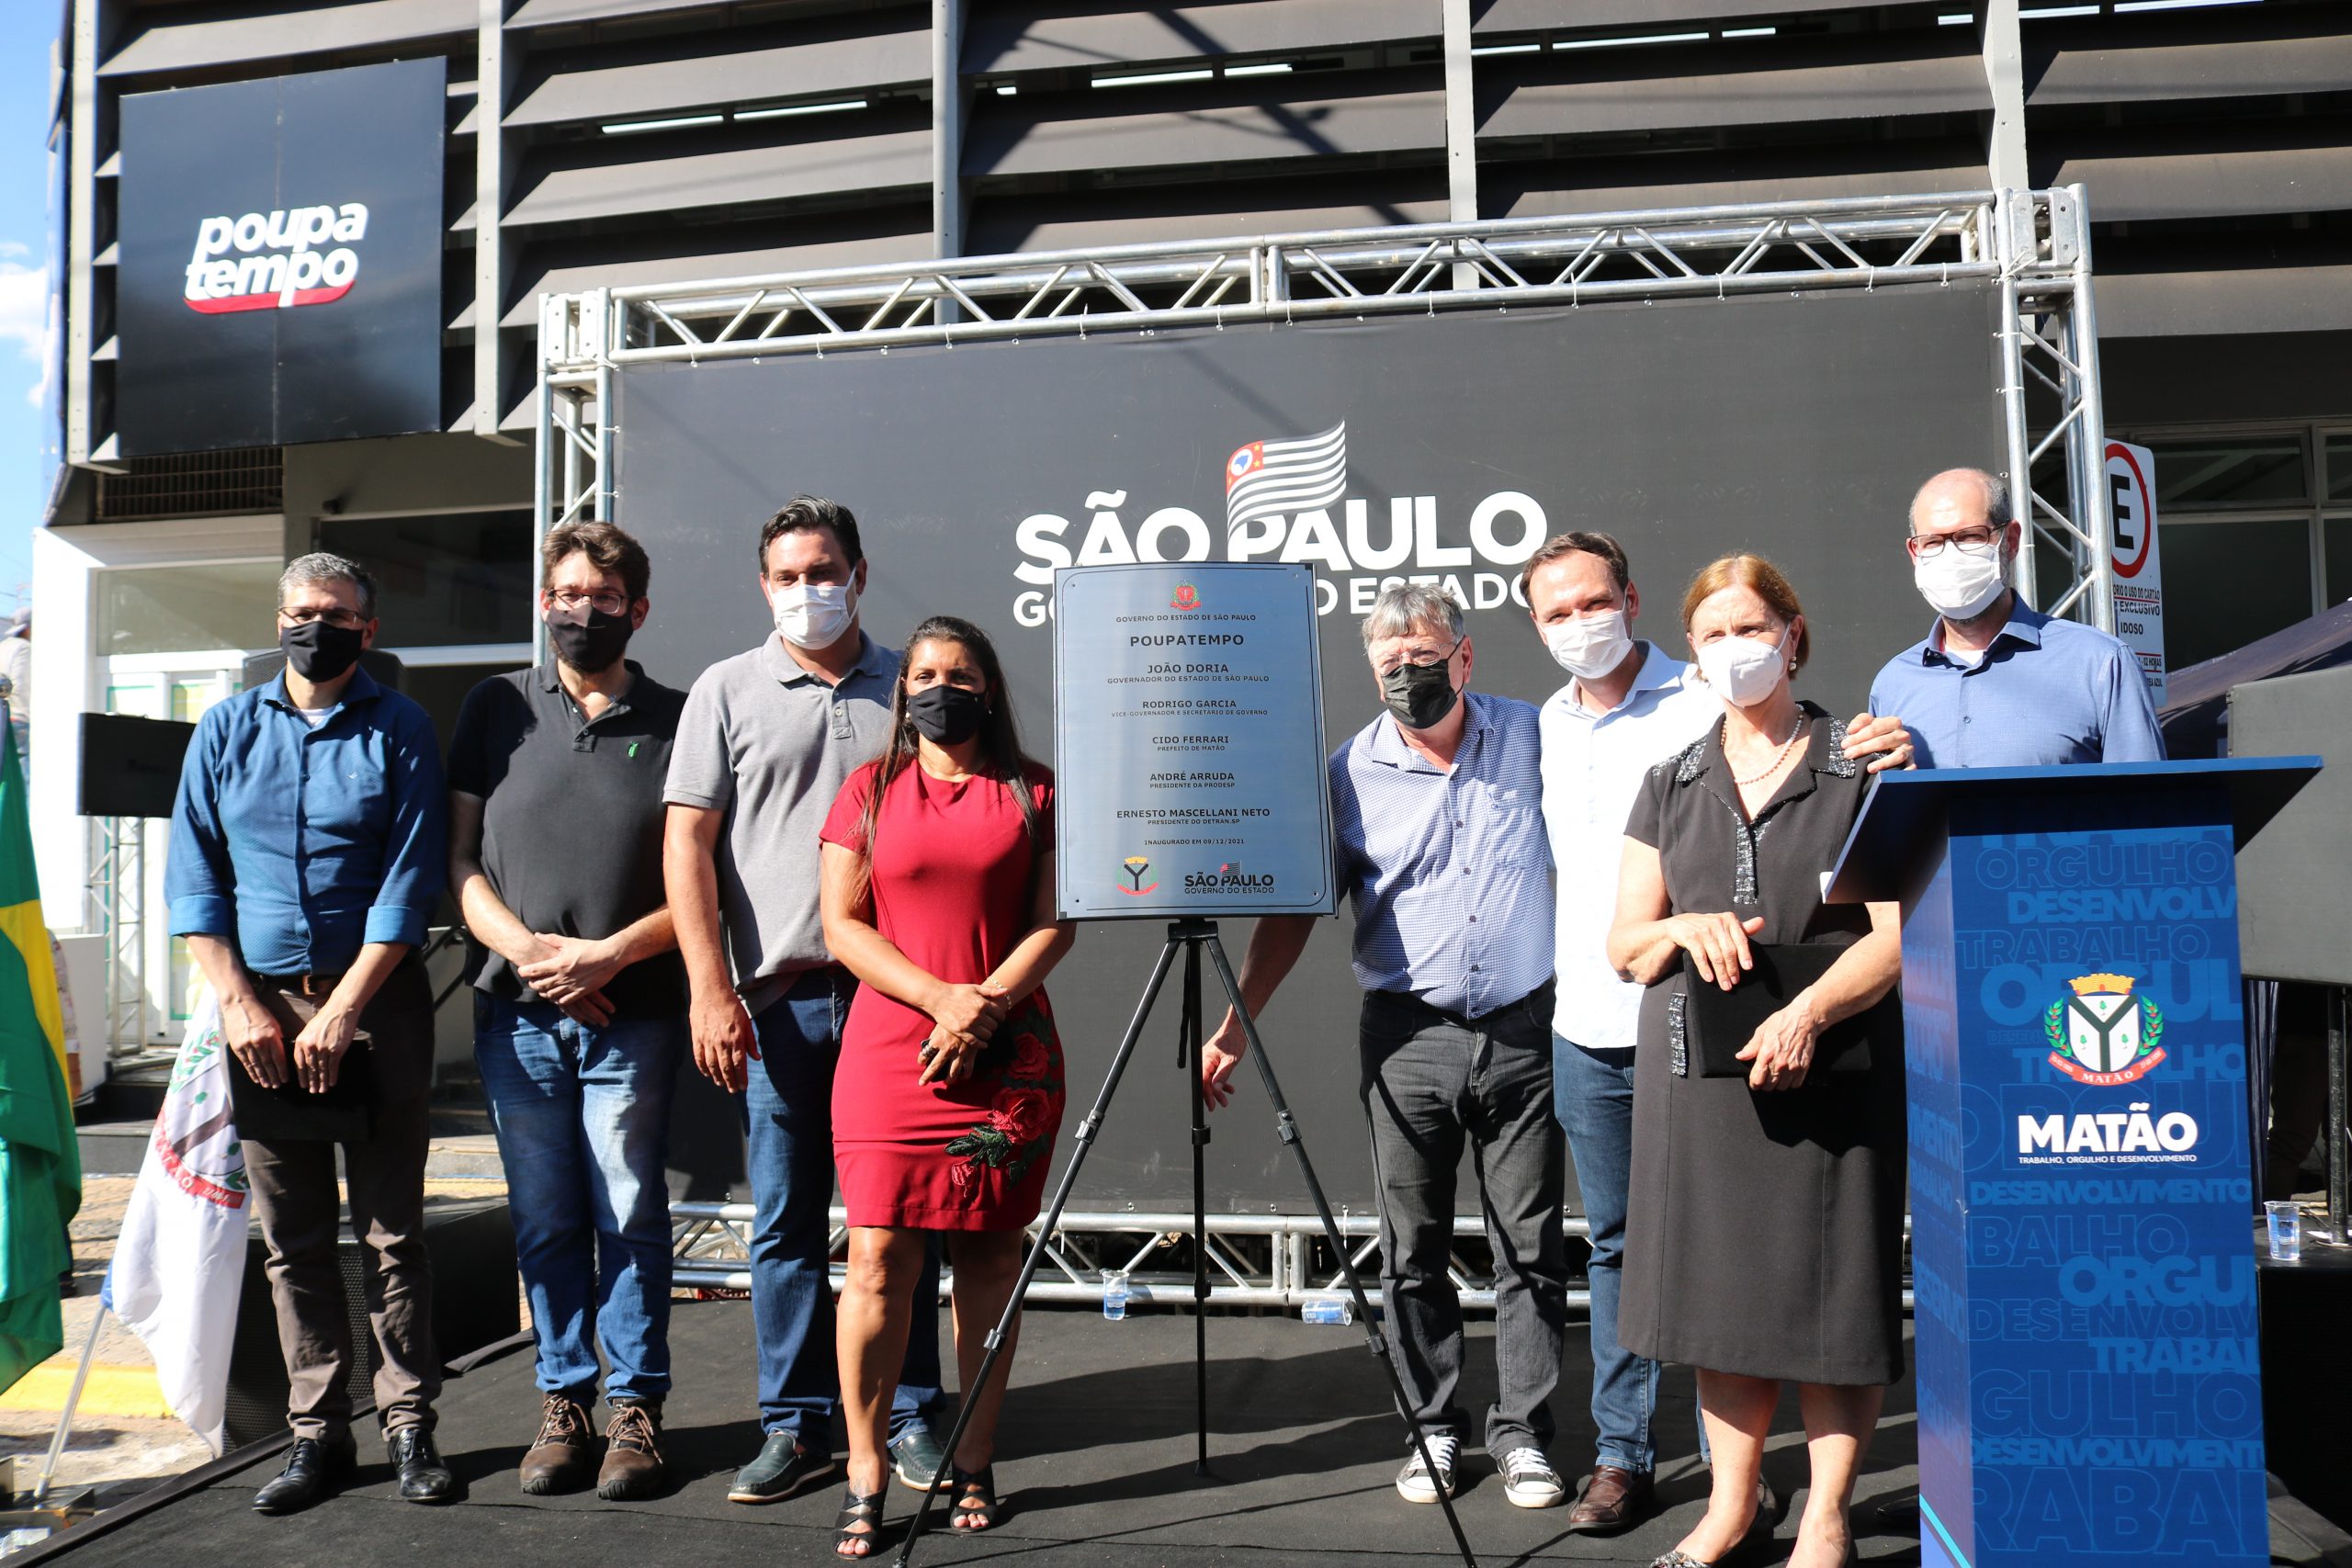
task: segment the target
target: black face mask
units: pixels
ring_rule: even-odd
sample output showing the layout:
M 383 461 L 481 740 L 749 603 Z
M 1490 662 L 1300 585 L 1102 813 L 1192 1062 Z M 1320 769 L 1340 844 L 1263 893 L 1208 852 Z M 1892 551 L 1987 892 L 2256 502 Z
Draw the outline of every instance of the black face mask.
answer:
M 1416 730 L 1429 729 L 1446 718 L 1460 696 L 1450 677 L 1450 655 L 1429 664 L 1403 663 L 1384 676 L 1381 682 L 1385 704 L 1401 723 Z
M 550 643 L 560 661 L 586 675 L 601 672 L 621 659 L 635 629 L 628 614 L 611 615 L 590 607 L 583 621 L 576 618 L 578 612 L 559 612 L 547 619 Z
M 315 682 L 332 682 L 348 671 L 357 661 L 363 649 L 363 630 L 332 626 L 321 619 L 280 629 L 280 645 L 291 668 L 305 679 Z
M 907 703 L 908 715 L 920 733 L 938 745 L 952 746 L 967 741 L 978 733 L 989 709 L 984 695 L 966 689 L 942 683 L 910 694 Z

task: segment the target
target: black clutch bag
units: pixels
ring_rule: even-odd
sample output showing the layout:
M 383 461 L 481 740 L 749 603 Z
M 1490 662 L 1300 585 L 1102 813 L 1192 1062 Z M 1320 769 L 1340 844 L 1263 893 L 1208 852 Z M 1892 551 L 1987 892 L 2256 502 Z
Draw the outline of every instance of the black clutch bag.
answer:
M 372 1061 L 365 1036 L 356 1039 L 340 1061 L 335 1085 L 321 1094 L 309 1092 L 293 1080 L 288 1041 L 288 1080 L 279 1088 L 265 1088 L 253 1080 L 232 1053 L 223 1052 L 229 1074 L 235 1129 L 239 1138 L 265 1142 L 329 1142 L 347 1144 L 367 1142 L 371 1134 Z
M 1753 1063 L 1736 1058 L 1764 1021 L 1821 976 L 1849 950 L 1848 944 L 1751 944 L 1754 965 L 1730 992 L 1702 978 L 1686 953 L 1684 964 L 1686 978 L 1685 1028 L 1696 1077 L 1747 1078 Z M 1809 1074 L 1863 1074 L 1871 1070 L 1872 1024 L 1884 1016 L 1883 1003 L 1830 1027 L 1818 1038 Z

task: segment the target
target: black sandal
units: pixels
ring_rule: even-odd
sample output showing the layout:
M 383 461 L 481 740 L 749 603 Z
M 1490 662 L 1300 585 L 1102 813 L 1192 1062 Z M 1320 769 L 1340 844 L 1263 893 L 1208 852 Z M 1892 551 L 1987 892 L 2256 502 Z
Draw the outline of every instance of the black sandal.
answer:
M 961 1531 L 978 1532 L 991 1529 L 998 1523 L 1001 1506 L 994 1489 L 992 1462 L 975 1472 L 964 1471 L 960 1466 L 953 1467 L 953 1496 L 950 1517 L 951 1527 Z
M 880 1532 L 887 1493 L 887 1486 L 874 1494 L 861 1495 L 852 1488 L 845 1492 L 843 1503 L 837 1516 L 835 1551 L 837 1556 L 853 1561 L 871 1558 L 881 1548 Z M 864 1551 L 849 1551 L 842 1550 L 854 1543 L 863 1543 Z M 852 1528 L 861 1524 L 866 1526 L 863 1530 Z

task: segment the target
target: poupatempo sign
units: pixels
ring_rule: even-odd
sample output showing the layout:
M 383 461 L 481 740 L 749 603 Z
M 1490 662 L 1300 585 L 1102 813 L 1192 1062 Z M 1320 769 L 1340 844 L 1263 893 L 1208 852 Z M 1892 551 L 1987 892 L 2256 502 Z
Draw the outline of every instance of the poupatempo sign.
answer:
M 440 429 L 444 132 L 447 113 L 446 62 L 437 58 L 125 96 L 122 104 L 118 426 L 125 456 L 394 434 Z

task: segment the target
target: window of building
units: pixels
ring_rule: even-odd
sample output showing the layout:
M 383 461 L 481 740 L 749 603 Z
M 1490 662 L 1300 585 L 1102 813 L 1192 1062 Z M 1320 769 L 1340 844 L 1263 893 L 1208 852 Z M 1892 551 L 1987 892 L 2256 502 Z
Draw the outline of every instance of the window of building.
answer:
M 153 654 L 195 649 L 213 650 L 264 648 L 275 645 L 276 585 L 283 565 L 275 559 L 106 569 L 94 573 L 96 603 L 95 651 L 99 657 Z
M 2125 435 L 2154 451 L 2165 589 L 2166 662 L 2175 671 L 2236 649 L 2352 597 L 2352 428 L 2313 423 L 2294 426 L 2146 431 Z
M 396 650 L 528 643 L 533 636 L 533 529 L 529 512 L 518 509 L 384 516 L 339 516 L 319 519 L 314 530 L 315 547 L 356 559 L 369 569 L 379 583 L 379 644 Z

